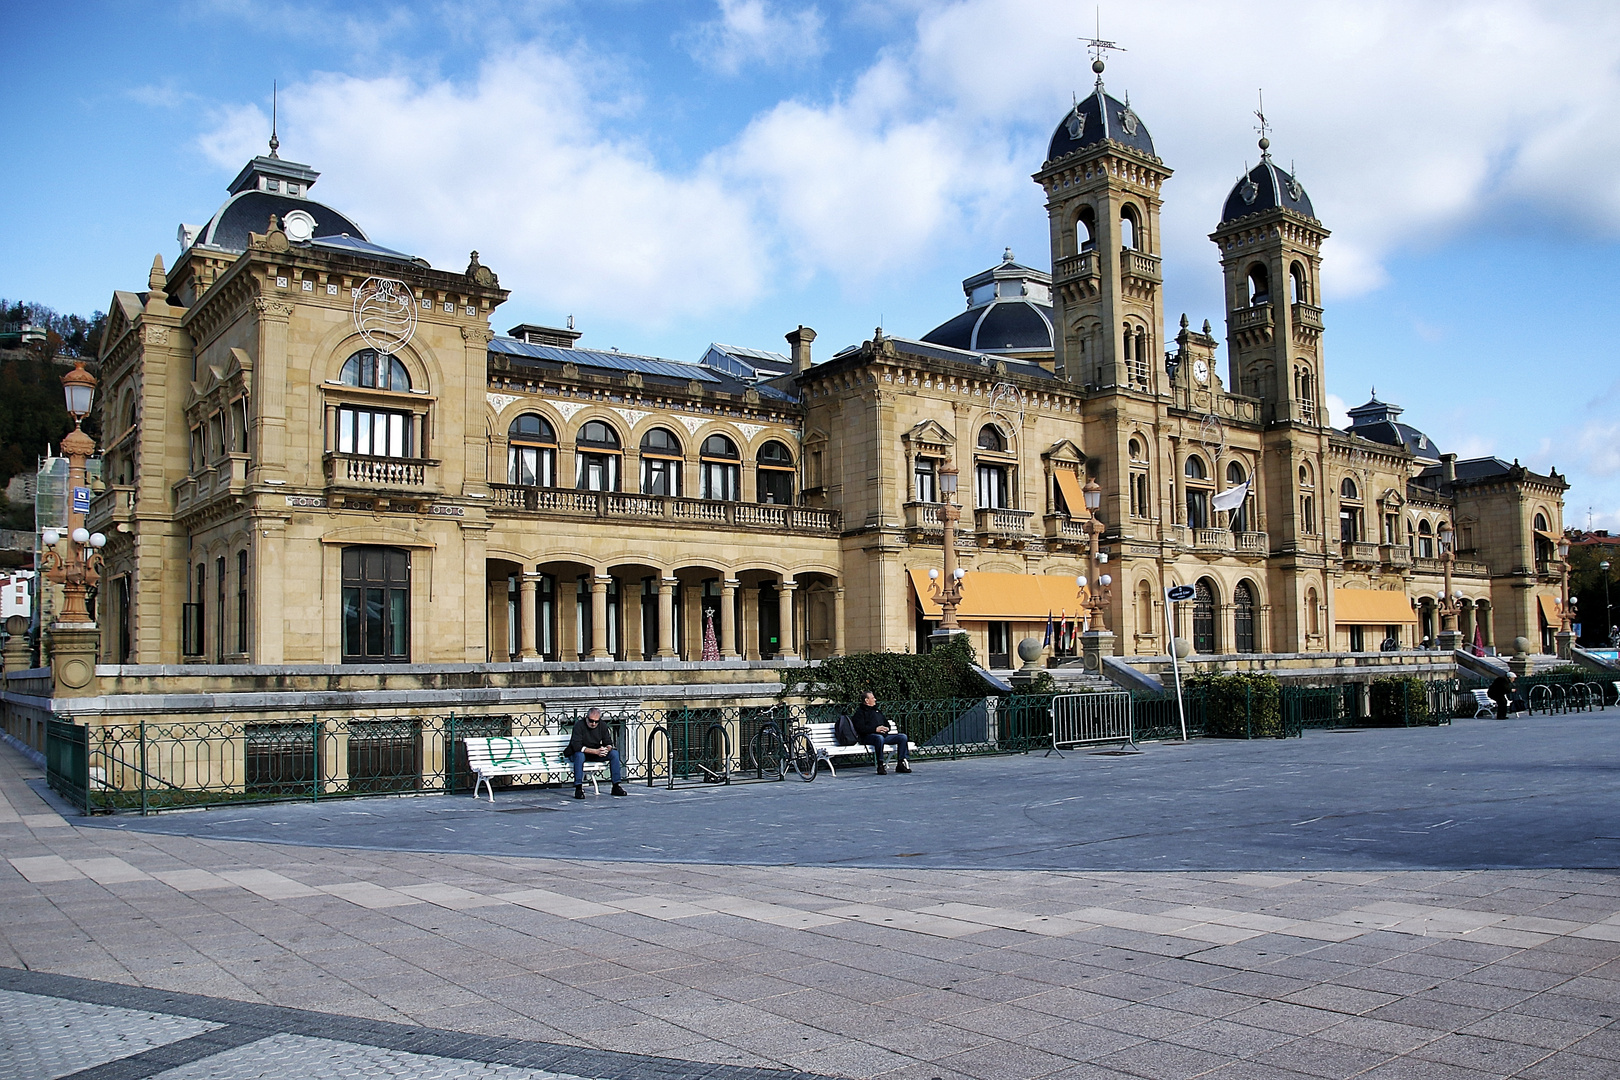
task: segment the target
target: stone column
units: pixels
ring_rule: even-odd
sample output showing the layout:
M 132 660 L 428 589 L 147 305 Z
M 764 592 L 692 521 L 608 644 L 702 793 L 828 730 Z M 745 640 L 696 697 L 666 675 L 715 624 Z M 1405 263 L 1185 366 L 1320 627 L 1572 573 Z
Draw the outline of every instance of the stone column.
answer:
M 523 661 L 532 661 L 539 658 L 535 646 L 536 608 L 536 598 L 538 575 L 530 572 L 525 572 L 520 575 L 519 588 L 518 660 Z
M 503 663 L 511 661 L 513 657 L 508 650 L 507 614 L 508 602 L 507 582 L 487 582 L 485 592 L 486 623 L 488 630 L 487 651 L 492 662 Z
M 781 582 L 779 596 L 780 648 L 777 654 L 777 659 L 796 659 L 798 654 L 795 648 L 796 634 L 794 597 L 798 585 L 795 580 L 784 576 Z
M 576 662 L 582 658 L 578 647 L 580 633 L 577 588 L 577 579 L 570 576 L 559 578 L 556 599 L 558 606 L 559 637 L 558 652 L 560 660 L 567 662 Z
M 841 586 L 834 588 L 834 603 L 832 621 L 832 656 L 844 656 L 845 589 Z
M 1114 655 L 1114 634 L 1107 630 L 1088 630 L 1081 634 L 1081 650 L 1085 672 L 1092 674 L 1102 674 L 1102 657 Z
M 1481 621 L 1484 645 L 1488 649 L 1494 648 L 1495 644 L 1494 637 L 1494 605 L 1488 602 L 1476 605 L 1481 613 L 1478 617 Z
M 721 619 L 721 640 L 720 644 L 722 659 L 733 660 L 740 658 L 737 648 L 736 605 L 737 590 L 740 586 L 740 581 L 736 579 L 724 578 L 722 582 Z
M 589 659 L 599 662 L 611 661 L 613 658 L 607 647 L 607 598 L 608 589 L 612 579 L 609 575 L 593 575 L 591 584 L 592 630 Z
M 623 639 L 626 661 L 641 661 L 644 657 L 643 593 L 639 586 L 627 594 L 621 593 L 624 609 L 621 628 Z
M 674 612 L 674 590 L 679 580 L 672 577 L 660 577 L 658 597 L 658 646 L 655 658 L 662 660 L 674 659 L 676 655 L 673 636 Z
M 99 642 L 99 631 L 95 623 L 65 625 L 58 623 L 47 629 L 49 662 L 53 682 L 52 693 L 53 698 L 69 698 L 95 696 L 99 691 L 94 672 Z

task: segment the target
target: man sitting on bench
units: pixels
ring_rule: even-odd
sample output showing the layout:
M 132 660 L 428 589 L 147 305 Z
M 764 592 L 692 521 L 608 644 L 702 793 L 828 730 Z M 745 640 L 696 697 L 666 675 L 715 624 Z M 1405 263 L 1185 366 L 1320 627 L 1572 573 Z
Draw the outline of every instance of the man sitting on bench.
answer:
M 895 745 L 897 749 L 896 773 L 910 773 L 909 759 L 909 741 L 905 734 L 893 731 L 877 706 L 874 692 L 868 690 L 863 695 L 862 702 L 851 718 L 857 736 L 862 742 L 873 747 L 877 774 L 887 774 L 888 770 L 884 760 L 884 745 Z
M 627 792 L 621 787 L 622 769 L 619 753 L 614 745 L 611 730 L 601 720 L 601 708 L 591 708 L 583 718 L 576 720 L 570 741 L 563 753 L 572 762 L 575 784 L 574 799 L 584 799 L 584 768 L 587 755 L 598 761 L 605 758 L 609 765 L 613 796 L 626 796 Z

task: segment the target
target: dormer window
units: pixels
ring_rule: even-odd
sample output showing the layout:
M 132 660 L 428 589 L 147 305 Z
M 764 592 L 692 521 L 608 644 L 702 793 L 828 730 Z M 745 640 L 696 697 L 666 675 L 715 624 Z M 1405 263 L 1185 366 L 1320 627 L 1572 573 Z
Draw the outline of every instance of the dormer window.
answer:
M 279 181 L 273 178 L 263 177 L 264 189 L 268 192 L 277 192 L 279 189 Z

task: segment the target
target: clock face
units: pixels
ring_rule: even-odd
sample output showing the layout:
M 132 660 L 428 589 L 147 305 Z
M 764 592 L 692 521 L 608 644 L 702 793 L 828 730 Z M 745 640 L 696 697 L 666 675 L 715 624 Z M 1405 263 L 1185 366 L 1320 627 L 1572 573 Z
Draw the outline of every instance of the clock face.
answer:
M 1207 362 L 1202 359 L 1197 359 L 1191 368 L 1195 378 L 1200 384 L 1207 383 L 1209 375 L 1209 368 Z

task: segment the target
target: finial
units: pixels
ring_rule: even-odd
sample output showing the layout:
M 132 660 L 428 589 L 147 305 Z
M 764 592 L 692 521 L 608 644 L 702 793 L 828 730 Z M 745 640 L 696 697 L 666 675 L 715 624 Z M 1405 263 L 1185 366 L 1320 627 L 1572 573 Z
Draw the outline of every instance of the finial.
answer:
M 157 254 L 154 259 L 149 275 L 149 291 L 162 291 L 166 285 L 166 274 L 161 254 Z
M 1202 331 L 1206 336 L 1210 334 L 1212 329 L 1210 320 L 1206 318 L 1203 322 Z
M 1269 161 L 1269 153 L 1270 141 L 1268 136 L 1270 127 L 1263 110 L 1263 89 L 1259 91 L 1259 108 L 1254 112 L 1259 121 L 1256 129 L 1261 137 L 1258 145 L 1262 152 L 1262 161 Z
M 1180 315 L 1180 327 L 1184 330 L 1188 329 L 1189 325 L 1189 319 L 1185 312 Z
M 1105 68 L 1103 56 L 1106 51 L 1127 51 L 1114 42 L 1100 38 L 1100 4 L 1096 12 L 1096 35 L 1090 39 L 1082 39 L 1093 54 L 1094 60 L 1091 66 L 1093 71 L 1097 76 L 1096 85 L 1099 90 L 1103 87 L 1102 74 Z
M 279 141 L 277 134 L 278 83 L 273 79 L 272 128 L 272 132 L 269 142 L 270 158 L 278 158 Z
M 1377 401 L 1376 394 L 1376 388 L 1374 385 L 1371 390 L 1371 400 L 1375 402 Z
M 1004 248 L 1004 253 L 1002 259 L 1003 264 L 1010 264 L 1015 262 L 1014 254 L 1010 246 Z

